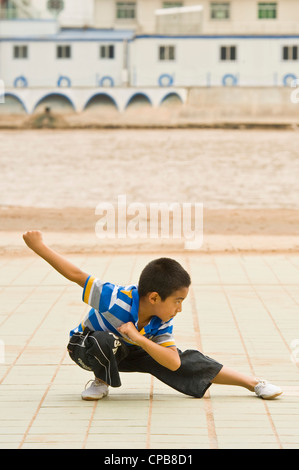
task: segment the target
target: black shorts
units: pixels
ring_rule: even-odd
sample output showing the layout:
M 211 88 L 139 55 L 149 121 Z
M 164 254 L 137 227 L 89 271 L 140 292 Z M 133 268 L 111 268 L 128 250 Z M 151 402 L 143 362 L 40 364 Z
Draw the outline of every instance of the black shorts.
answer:
M 156 362 L 151 356 L 140 347 L 126 344 L 122 339 L 109 332 L 95 331 L 95 332 L 85 329 L 83 334 L 77 332 L 71 337 L 67 348 L 71 359 L 84 369 L 93 372 L 97 378 L 102 380 L 112 387 L 117 387 L 121 386 L 121 382 L 119 372 L 132 372 L 149 373 L 172 388 L 180 392 L 193 397 L 201 398 L 210 386 L 213 379 L 219 372 L 223 366 L 218 362 L 196 350 L 187 350 L 183 352 L 178 349 L 181 362 L 181 366 L 174 372 Z

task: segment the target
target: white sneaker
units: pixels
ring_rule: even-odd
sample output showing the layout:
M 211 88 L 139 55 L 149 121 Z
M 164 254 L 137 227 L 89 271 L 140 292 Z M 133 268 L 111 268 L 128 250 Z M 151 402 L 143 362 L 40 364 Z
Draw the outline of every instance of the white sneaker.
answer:
M 97 379 L 90 381 L 86 384 L 85 389 L 81 394 L 81 398 L 84 400 L 99 400 L 103 398 L 108 395 L 109 390 L 107 385 Z M 90 386 L 86 389 L 87 385 L 91 382 L 92 382 Z
M 282 390 L 278 387 L 264 380 L 259 380 L 258 384 L 255 386 L 254 390 L 257 396 L 264 399 L 272 399 L 282 394 Z

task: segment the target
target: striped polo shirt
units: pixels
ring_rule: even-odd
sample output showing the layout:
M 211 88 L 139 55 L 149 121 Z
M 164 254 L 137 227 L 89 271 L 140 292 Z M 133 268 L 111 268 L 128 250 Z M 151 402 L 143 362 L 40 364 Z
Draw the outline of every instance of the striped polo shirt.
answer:
M 89 276 L 86 281 L 83 291 L 82 300 L 92 307 L 79 326 L 70 332 L 70 337 L 75 333 L 82 333 L 87 326 L 90 331 L 108 331 L 113 333 L 122 338 L 127 344 L 135 344 L 126 336 L 122 334 L 117 330 L 123 323 L 132 322 L 137 329 L 138 319 L 139 299 L 138 286 L 134 285 L 130 285 L 125 287 L 113 284 L 108 282 L 104 283 L 95 277 Z M 173 334 L 173 326 L 172 319 L 164 323 L 158 316 L 153 316 L 150 321 L 140 332 L 144 336 L 158 344 L 167 347 L 175 346 Z

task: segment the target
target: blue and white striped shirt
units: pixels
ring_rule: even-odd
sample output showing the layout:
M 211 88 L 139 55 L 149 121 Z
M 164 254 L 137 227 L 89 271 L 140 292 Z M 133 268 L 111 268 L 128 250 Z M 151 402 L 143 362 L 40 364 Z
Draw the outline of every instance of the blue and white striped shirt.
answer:
M 85 284 L 83 292 L 82 300 L 92 307 L 92 308 L 79 326 L 70 332 L 70 336 L 77 332 L 82 333 L 87 326 L 92 331 L 108 331 L 122 337 L 124 341 L 129 344 L 135 344 L 123 335 L 117 330 L 121 325 L 128 322 L 132 322 L 137 329 L 138 319 L 139 299 L 138 288 L 135 284 L 125 287 L 108 283 L 103 283 L 99 279 L 89 276 Z M 173 334 L 173 326 L 172 319 L 164 323 L 158 316 L 153 316 L 150 321 L 140 332 L 144 336 L 158 344 L 167 347 L 175 346 Z

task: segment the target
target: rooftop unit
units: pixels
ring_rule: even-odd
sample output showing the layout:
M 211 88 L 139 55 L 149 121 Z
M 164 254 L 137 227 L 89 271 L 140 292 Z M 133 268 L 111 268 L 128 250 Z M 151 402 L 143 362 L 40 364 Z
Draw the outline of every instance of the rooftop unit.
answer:
M 155 11 L 156 23 L 156 30 L 157 34 L 199 34 L 202 30 L 202 14 L 203 8 L 200 4 L 195 6 L 191 6 L 159 9 Z

